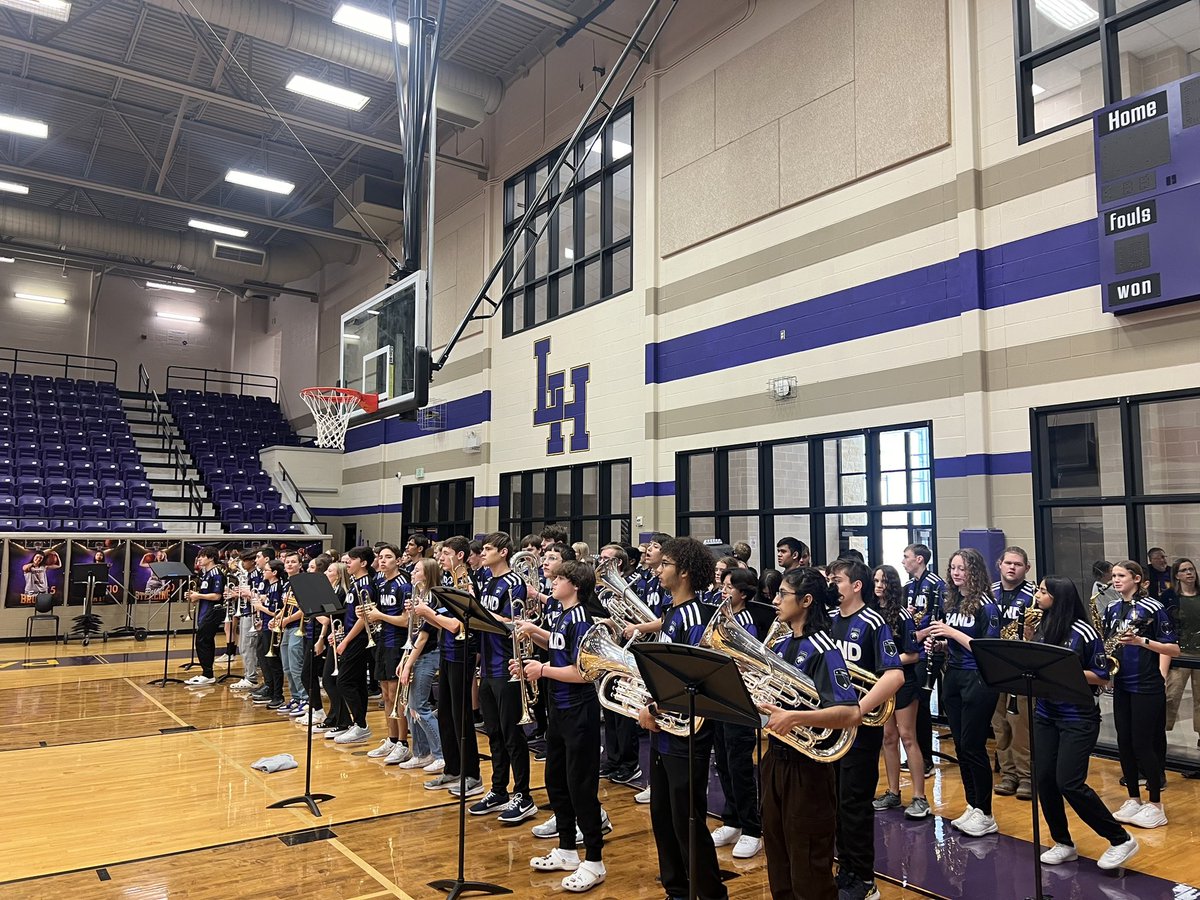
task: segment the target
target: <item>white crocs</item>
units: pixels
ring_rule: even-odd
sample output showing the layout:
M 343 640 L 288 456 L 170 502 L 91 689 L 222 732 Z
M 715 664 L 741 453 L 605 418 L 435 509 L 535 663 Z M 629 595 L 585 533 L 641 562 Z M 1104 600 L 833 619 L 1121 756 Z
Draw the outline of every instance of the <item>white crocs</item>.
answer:
M 604 882 L 607 875 L 602 863 L 584 862 L 572 874 L 565 877 L 561 883 L 563 888 L 570 892 L 580 893 L 585 892 Z
M 561 871 L 574 872 L 579 868 L 580 864 L 577 853 L 569 855 L 560 848 L 555 848 L 544 856 L 531 858 L 529 863 L 532 868 L 542 871 Z

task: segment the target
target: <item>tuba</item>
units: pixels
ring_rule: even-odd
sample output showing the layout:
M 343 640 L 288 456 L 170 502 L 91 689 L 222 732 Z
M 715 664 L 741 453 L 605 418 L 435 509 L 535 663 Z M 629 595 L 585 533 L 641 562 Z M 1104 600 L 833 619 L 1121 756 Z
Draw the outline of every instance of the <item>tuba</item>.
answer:
M 767 704 L 788 709 L 819 709 L 821 700 L 819 691 L 811 679 L 761 643 L 736 621 L 730 605 L 726 600 L 718 608 L 710 620 L 698 645 L 724 653 L 737 665 L 748 692 L 756 706 Z M 837 729 L 797 726 L 785 735 L 772 735 L 804 755 L 819 762 L 834 762 L 846 754 L 854 742 L 857 728 Z
M 641 599 L 631 585 L 624 578 L 619 571 L 615 560 L 603 559 L 597 564 L 595 572 L 597 581 L 604 590 L 603 602 L 611 616 L 626 625 L 640 626 L 655 622 L 659 618 Z M 639 632 L 639 636 L 635 640 L 648 636 Z
M 580 641 L 577 668 L 585 680 L 597 684 L 599 702 L 605 709 L 636 720 L 641 709 L 654 702 L 639 673 L 633 654 L 614 640 L 608 627 L 601 623 L 592 627 Z M 654 717 L 661 730 L 677 737 L 686 737 L 689 732 L 689 720 L 686 715 L 661 711 Z M 695 717 L 695 727 L 697 732 L 703 724 L 702 717 Z
M 777 617 L 771 624 L 767 632 L 762 641 L 762 646 L 769 650 L 790 634 L 790 628 Z

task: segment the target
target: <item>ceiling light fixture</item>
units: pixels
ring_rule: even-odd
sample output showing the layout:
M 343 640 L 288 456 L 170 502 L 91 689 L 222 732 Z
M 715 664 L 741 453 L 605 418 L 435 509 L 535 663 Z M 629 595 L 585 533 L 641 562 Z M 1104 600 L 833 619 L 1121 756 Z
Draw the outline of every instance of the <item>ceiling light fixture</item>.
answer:
M 63 298 L 51 297 L 47 296 L 18 292 L 14 294 L 17 299 L 57 305 L 63 305 L 67 301 Z
M 386 40 L 391 33 L 391 21 L 389 17 L 360 8 L 348 3 L 341 3 L 331 19 L 336 24 Z M 395 41 L 401 45 L 408 46 L 410 41 L 410 30 L 407 22 L 397 21 L 395 31 Z
M 63 22 L 68 22 L 71 10 L 71 3 L 64 0 L 0 0 L 0 6 L 37 16 Z
M 199 230 L 241 238 L 247 237 L 249 233 L 247 229 L 244 229 L 197 219 L 191 219 L 187 222 L 189 227 Z
M 1073 31 L 1098 20 L 1098 13 L 1091 5 L 1083 0 L 1035 0 L 1035 7 L 1039 12 L 1058 26 L 1068 31 Z
M 3 191 L 12 193 L 25 195 L 29 194 L 29 186 L 18 183 L 0 180 L 0 191 Z
M 370 99 L 367 95 L 319 81 L 300 74 L 293 74 L 286 85 L 286 89 L 298 94 L 354 111 L 360 111 L 366 106 Z
M 43 122 L 4 114 L 0 114 L 0 131 L 5 131 L 27 136 L 44 139 L 48 137 L 48 126 Z
M 191 287 L 175 284 L 147 281 L 146 288 L 153 290 L 162 290 L 180 293 L 191 294 L 196 294 L 196 289 Z
M 199 317 L 188 315 L 163 312 L 157 312 L 156 315 L 158 318 L 170 320 L 197 323 L 201 321 Z
M 296 187 L 293 183 L 283 180 L 231 168 L 224 177 L 227 182 L 270 192 L 286 195 L 290 194 Z

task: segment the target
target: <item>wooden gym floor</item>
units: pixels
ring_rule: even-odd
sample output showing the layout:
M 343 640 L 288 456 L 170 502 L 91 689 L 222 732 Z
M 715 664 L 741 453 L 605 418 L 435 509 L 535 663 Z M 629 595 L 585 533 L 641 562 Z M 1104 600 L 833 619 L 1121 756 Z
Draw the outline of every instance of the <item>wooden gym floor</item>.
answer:
M 269 811 L 268 804 L 304 791 L 304 731 L 289 720 L 241 699 L 221 685 L 200 689 L 146 684 L 162 674 L 162 641 L 115 640 L 90 646 L 0 644 L 0 761 L 7 789 L 0 846 L 0 898 L 230 897 L 433 898 L 443 896 L 426 883 L 456 874 L 457 807 L 447 793 L 423 790 L 424 772 L 385 767 L 365 757 L 368 744 L 337 748 L 315 737 L 312 788 L 336 795 L 319 820 L 302 807 Z M 504 884 L 520 899 L 562 894 L 560 875 L 534 874 L 527 861 L 555 844 L 531 837 L 529 826 L 548 817 L 546 809 L 535 820 L 509 829 L 489 817 L 468 817 L 468 877 Z M 633 803 L 633 789 L 602 782 L 602 799 L 615 825 L 605 847 L 608 881 L 589 896 L 625 900 L 661 897 L 647 807 Z M 1191 851 L 1200 836 L 1200 784 L 1172 773 L 1166 799 L 1170 826 L 1136 834 L 1144 847 L 1135 869 L 1168 881 L 1196 881 L 1199 868 Z M 718 852 L 731 898 L 768 898 L 763 855 L 747 861 L 734 860 L 726 847 Z M 963 801 L 956 768 L 941 765 L 929 794 L 936 812 L 958 815 Z M 997 797 L 996 815 L 1003 833 L 1025 843 L 1032 835 L 1028 804 Z M 924 889 L 915 869 L 885 873 L 897 883 L 878 882 L 885 899 L 960 895 Z M 1112 808 L 1124 797 L 1115 764 L 1095 760 L 1090 781 Z M 954 856 L 936 850 L 948 831 L 943 822 L 928 822 L 928 830 L 906 831 L 905 841 L 931 847 L 930 859 Z M 268 776 L 249 768 L 254 759 L 291 752 L 301 768 Z M 1079 824 L 1074 830 L 1081 855 L 1096 858 L 1104 846 Z M 1105 896 L 1136 897 L 1159 895 L 1123 878 Z M 535 801 L 546 807 L 541 763 L 533 762 Z M 170 674 L 185 676 L 186 653 L 170 660 Z M 373 705 L 369 717 L 378 739 L 385 721 Z M 998 885 L 993 896 L 1010 896 Z

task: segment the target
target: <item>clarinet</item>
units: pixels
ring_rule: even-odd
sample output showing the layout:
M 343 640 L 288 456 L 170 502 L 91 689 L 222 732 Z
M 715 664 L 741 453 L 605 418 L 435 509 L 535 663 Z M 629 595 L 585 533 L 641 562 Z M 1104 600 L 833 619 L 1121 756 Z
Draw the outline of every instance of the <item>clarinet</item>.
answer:
M 945 665 L 947 657 L 945 653 L 937 654 L 930 652 L 927 657 L 927 675 L 923 690 L 931 693 Z M 930 610 L 930 622 L 944 622 L 944 611 L 939 603 Z

